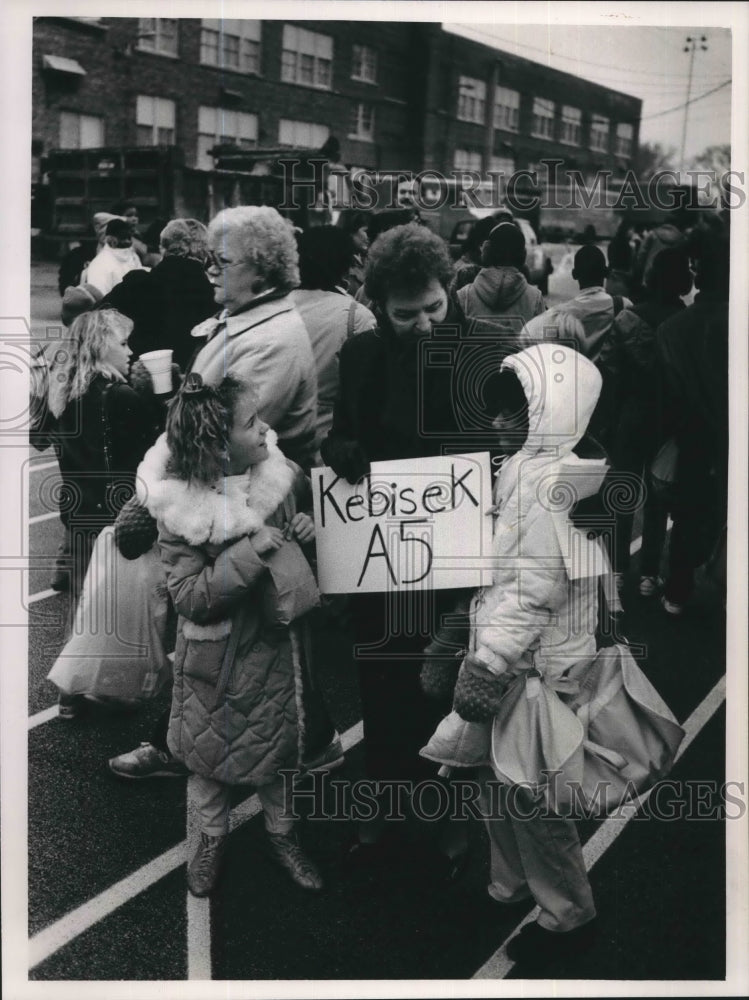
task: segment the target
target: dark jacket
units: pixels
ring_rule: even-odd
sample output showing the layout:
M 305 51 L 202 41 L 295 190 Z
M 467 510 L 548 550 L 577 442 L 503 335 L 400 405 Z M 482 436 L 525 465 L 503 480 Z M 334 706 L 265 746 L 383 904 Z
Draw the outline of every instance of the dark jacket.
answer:
M 114 308 L 133 320 L 134 326 L 129 341 L 134 361 L 144 352 L 169 348 L 173 350 L 173 359 L 183 371 L 200 342 L 190 335 L 192 329 L 216 312 L 213 289 L 200 262 L 190 258 L 167 256 L 150 271 L 132 270 L 103 299 L 98 308 Z
M 70 402 L 57 420 L 50 417 L 47 431 L 57 451 L 63 487 L 60 503 L 60 517 L 64 524 L 79 523 L 97 529 L 113 522 L 119 510 L 132 494 L 138 465 L 159 431 L 155 409 L 126 383 L 113 382 L 98 374 L 83 396 Z
M 454 373 L 466 327 L 465 317 L 453 302 L 445 321 L 438 329 L 448 334 L 438 342 L 442 355 L 451 354 L 451 364 L 429 362 L 434 338 L 405 342 L 398 338 L 388 323 L 379 315 L 377 330 L 362 333 L 346 342 L 341 349 L 339 390 L 334 409 L 332 430 L 321 446 L 323 461 L 346 478 L 353 452 L 367 465 L 373 461 L 440 455 L 445 444 L 459 442 L 461 438 Z

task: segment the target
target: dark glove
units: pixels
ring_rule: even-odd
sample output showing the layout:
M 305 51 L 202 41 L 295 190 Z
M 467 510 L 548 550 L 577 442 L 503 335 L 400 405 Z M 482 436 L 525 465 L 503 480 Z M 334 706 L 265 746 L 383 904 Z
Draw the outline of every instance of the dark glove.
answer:
M 153 383 L 152 379 L 145 365 L 141 360 L 136 360 L 131 366 L 129 374 L 129 381 L 132 388 L 139 393 L 147 395 L 154 396 Z M 179 367 L 176 363 L 172 363 L 171 367 L 172 381 L 172 390 L 170 393 L 160 394 L 159 399 L 170 398 L 179 389 L 182 379 L 182 375 Z
M 452 698 L 461 662 L 468 639 L 468 615 L 465 614 L 465 623 L 438 629 L 436 637 L 424 649 L 425 658 L 420 672 L 420 681 L 422 689 L 427 696 L 435 700 L 449 702 Z
M 118 549 L 125 559 L 132 560 L 137 559 L 152 547 L 158 536 L 157 522 L 150 514 L 147 509 L 139 503 L 137 496 L 133 496 L 121 509 L 114 523 L 114 539 Z
M 503 676 L 494 674 L 480 661 L 469 654 L 465 659 L 460 669 L 455 689 L 454 708 L 466 722 L 482 722 L 490 720 L 496 713 L 507 686 Z
M 370 471 L 370 462 L 360 444 L 354 441 L 339 441 L 334 449 L 333 460 L 328 462 L 336 473 L 346 479 L 350 484 L 354 484 Z

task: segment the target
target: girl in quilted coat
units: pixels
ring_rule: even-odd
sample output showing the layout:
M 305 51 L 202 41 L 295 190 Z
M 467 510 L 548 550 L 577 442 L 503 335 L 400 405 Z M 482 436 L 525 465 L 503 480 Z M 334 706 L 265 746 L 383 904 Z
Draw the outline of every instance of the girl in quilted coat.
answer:
M 303 622 L 293 617 L 312 607 L 319 595 L 300 547 L 315 538 L 312 518 L 296 509 L 308 483 L 297 466 L 286 459 L 276 445 L 276 435 L 257 415 L 257 400 L 250 386 L 228 376 L 214 389 L 193 372 L 170 405 L 166 432 L 147 454 L 139 469 L 139 496 L 158 523 L 161 555 L 178 620 L 172 703 L 168 737 L 170 752 L 189 769 L 188 793 L 200 820 L 200 843 L 187 868 L 188 887 L 195 896 L 207 896 L 216 885 L 228 832 L 231 785 L 252 784 L 263 808 L 269 854 L 302 889 L 322 889 L 321 875 L 299 846 L 292 819 L 285 814 L 284 782 L 278 771 L 297 766 L 303 758 L 305 738 L 312 724 L 304 696 L 308 642 Z M 271 562 L 284 548 L 296 562 L 289 573 L 296 609 L 285 625 L 273 598 Z

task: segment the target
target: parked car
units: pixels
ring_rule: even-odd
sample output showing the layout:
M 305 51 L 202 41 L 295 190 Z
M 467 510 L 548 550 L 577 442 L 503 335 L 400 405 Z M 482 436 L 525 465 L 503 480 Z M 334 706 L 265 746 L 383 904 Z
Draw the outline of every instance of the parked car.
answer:
M 531 224 L 525 219 L 513 217 L 509 211 L 501 210 L 496 215 L 498 224 L 503 221 L 510 221 L 518 227 L 524 235 L 526 246 L 526 266 L 530 283 L 536 285 L 544 295 L 548 295 L 548 279 L 553 270 L 553 266 L 550 258 L 538 241 L 536 234 Z M 449 242 L 452 255 L 456 259 L 462 254 L 464 244 L 479 218 L 473 218 L 459 221 L 453 229 Z

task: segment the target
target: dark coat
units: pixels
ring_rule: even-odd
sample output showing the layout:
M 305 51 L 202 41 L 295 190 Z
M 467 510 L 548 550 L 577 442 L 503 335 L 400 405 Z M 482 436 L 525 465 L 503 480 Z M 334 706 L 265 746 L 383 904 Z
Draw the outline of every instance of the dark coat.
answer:
M 98 308 L 114 308 L 133 320 L 134 326 L 129 341 L 134 361 L 144 352 L 169 348 L 173 350 L 173 359 L 183 371 L 196 349 L 202 342 L 191 336 L 191 330 L 216 312 L 213 289 L 200 262 L 190 258 L 167 256 L 150 271 L 135 270 L 128 273 L 99 304 Z

